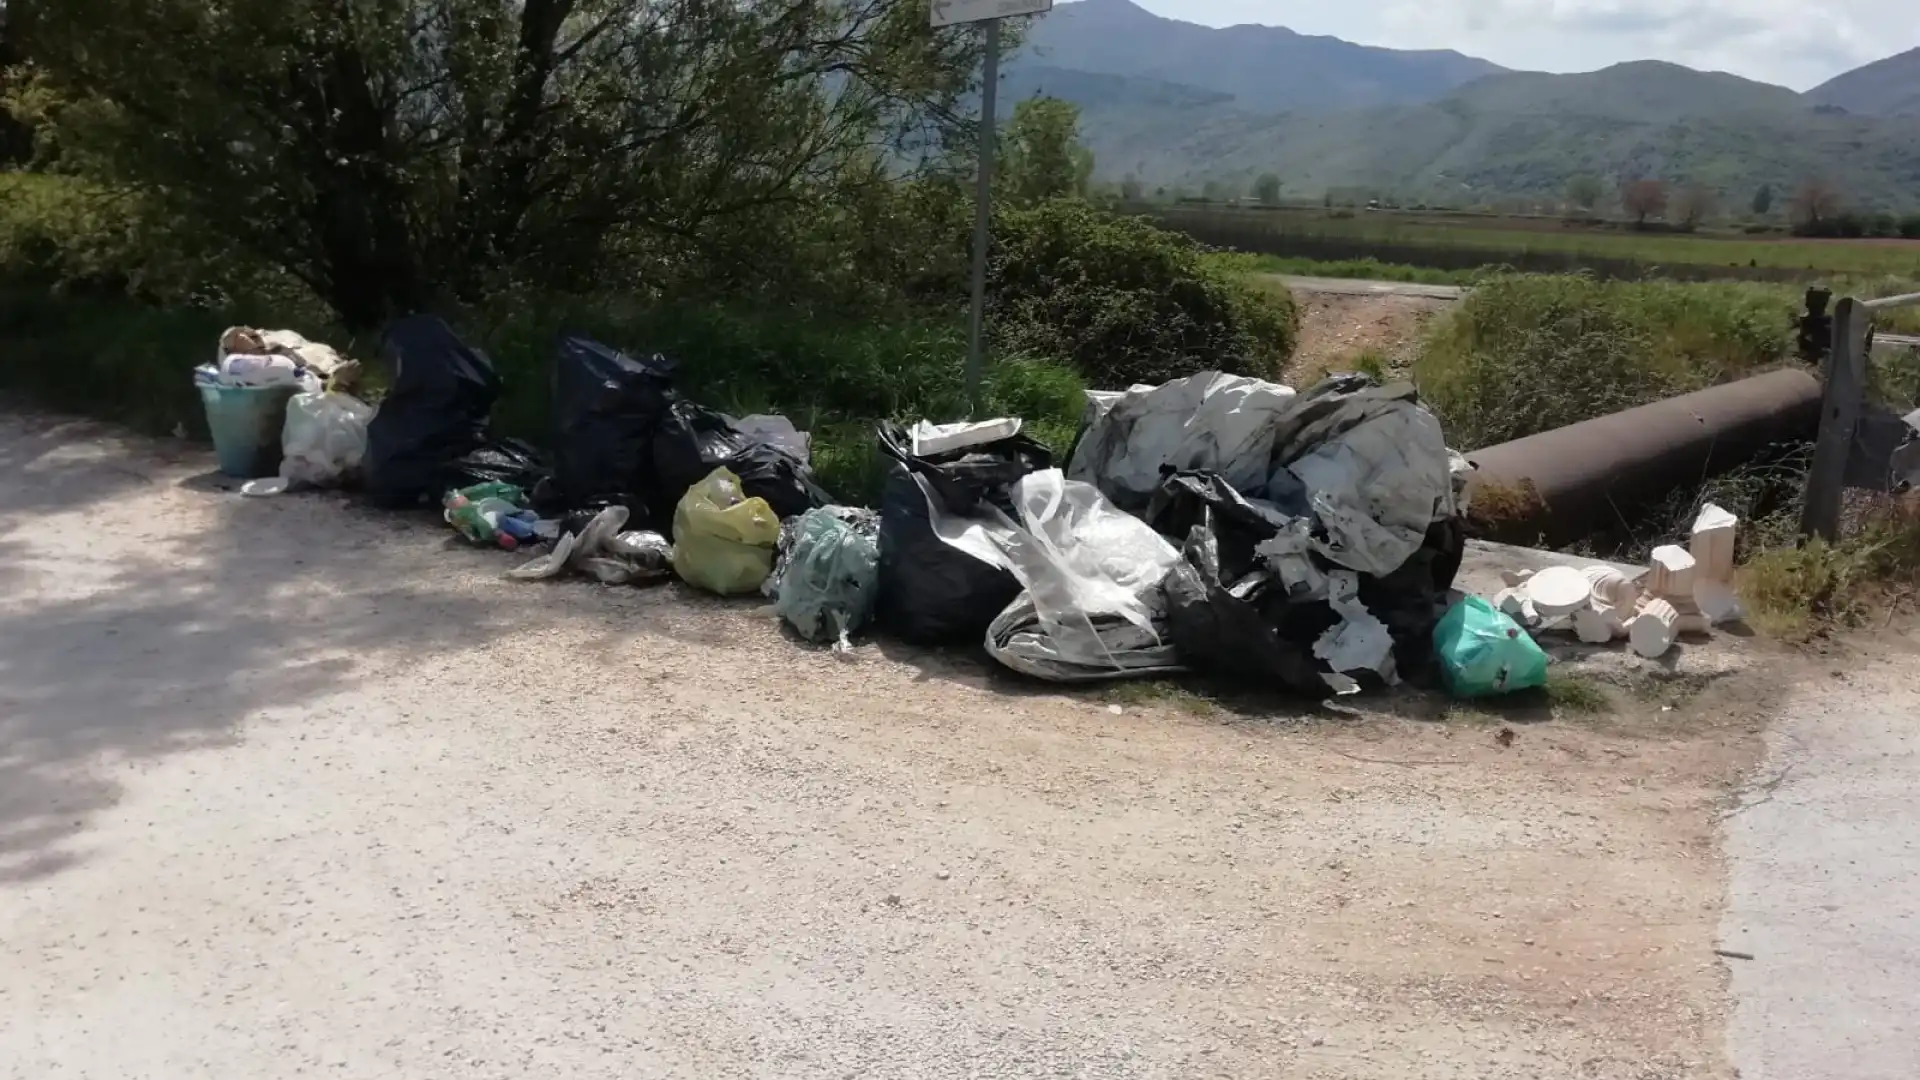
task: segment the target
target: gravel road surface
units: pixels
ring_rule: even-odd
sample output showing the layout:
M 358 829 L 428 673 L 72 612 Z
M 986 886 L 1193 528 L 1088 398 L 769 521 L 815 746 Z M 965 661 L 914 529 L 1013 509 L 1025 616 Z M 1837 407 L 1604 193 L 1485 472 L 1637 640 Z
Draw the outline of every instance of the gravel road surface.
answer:
M 1726 1076 L 1726 965 L 1713 955 L 1727 885 L 1716 821 L 1759 741 L 1708 694 L 1675 713 L 1523 726 L 1509 748 L 1486 721 L 1128 701 L 1037 687 L 998 675 L 975 658 L 865 645 L 849 663 L 785 640 L 762 603 L 720 603 L 672 586 L 648 591 L 502 581 L 510 556 L 461 547 L 433 518 L 373 514 L 334 494 L 245 501 L 221 487 L 203 450 L 45 418 L 0 414 L 0 1077 L 28 1080 L 628 1077 L 1619 1078 Z

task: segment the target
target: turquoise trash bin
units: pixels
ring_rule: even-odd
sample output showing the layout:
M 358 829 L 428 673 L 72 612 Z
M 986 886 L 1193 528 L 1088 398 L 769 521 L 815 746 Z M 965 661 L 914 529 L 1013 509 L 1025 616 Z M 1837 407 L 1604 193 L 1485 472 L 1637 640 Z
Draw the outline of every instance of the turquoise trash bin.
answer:
M 252 479 L 277 475 L 282 459 L 282 437 L 288 401 L 298 390 L 293 387 L 236 387 L 195 380 L 202 398 L 221 473 L 240 479 Z

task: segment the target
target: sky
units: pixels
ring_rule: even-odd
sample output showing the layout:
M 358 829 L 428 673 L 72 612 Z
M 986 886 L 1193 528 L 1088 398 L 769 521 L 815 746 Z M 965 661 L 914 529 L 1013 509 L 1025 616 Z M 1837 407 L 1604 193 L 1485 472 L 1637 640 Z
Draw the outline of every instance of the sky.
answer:
M 1365 44 L 1402 48 L 1450 48 L 1516 69 L 1564 72 L 1593 70 L 1627 60 L 1660 59 L 1806 90 L 1846 70 L 1920 45 L 1920 0 L 1486 0 L 1135 0 L 1162 16 L 1217 26 L 1250 23 L 1287 26 L 1301 33 L 1332 35 Z

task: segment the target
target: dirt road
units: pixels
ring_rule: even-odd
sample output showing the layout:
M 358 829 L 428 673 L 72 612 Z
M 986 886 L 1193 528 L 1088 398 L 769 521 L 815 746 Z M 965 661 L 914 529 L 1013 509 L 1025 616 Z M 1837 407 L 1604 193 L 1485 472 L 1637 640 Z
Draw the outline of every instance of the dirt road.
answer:
M 1419 299 L 1454 301 L 1463 297 L 1467 291 L 1466 287 L 1390 281 L 1378 281 L 1359 279 L 1326 278 L 1290 275 L 1273 275 L 1294 291 L 1328 295 L 1371 296 L 1394 296 Z
M 1477 723 L 1136 706 L 1016 683 L 973 661 L 866 645 L 849 664 L 785 641 L 761 604 L 708 601 L 675 587 L 647 592 L 501 581 L 508 557 L 459 547 L 430 519 L 373 514 L 335 495 L 248 502 L 212 486 L 203 453 L 15 415 L 0 418 L 0 1076 L 21 1080 L 203 1078 L 996 1077 L 1725 1077 L 1725 966 L 1713 954 L 1725 885 L 1714 816 L 1758 741 L 1709 697 L 1670 715 L 1523 727 L 1510 749 Z

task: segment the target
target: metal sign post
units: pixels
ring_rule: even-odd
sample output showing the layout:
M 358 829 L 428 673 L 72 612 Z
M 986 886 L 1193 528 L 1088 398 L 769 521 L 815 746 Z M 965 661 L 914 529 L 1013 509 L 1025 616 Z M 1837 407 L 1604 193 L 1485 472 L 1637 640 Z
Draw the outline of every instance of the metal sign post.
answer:
M 1053 0 L 931 0 L 931 20 L 935 28 L 978 22 L 986 22 L 979 156 L 977 171 L 976 201 L 966 375 L 966 387 L 970 403 L 976 414 L 982 407 L 986 276 L 991 227 L 991 206 L 997 120 L 997 89 L 1002 18 L 1043 13 L 1052 9 Z

